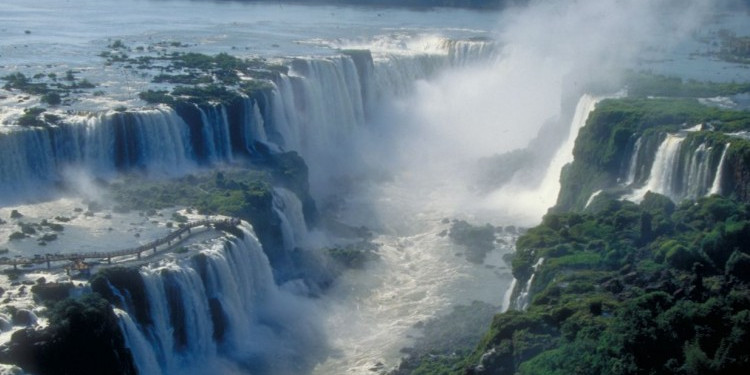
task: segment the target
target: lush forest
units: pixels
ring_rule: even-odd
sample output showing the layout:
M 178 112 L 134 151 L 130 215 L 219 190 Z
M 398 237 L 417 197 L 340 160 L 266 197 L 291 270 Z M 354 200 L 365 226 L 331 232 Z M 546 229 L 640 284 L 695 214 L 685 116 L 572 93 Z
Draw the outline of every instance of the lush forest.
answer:
M 558 205 L 543 218 L 542 223 L 521 235 L 511 262 L 513 275 L 518 281 L 513 298 L 517 303 L 507 312 L 496 315 L 480 343 L 471 351 L 436 351 L 406 361 L 400 374 L 745 374 L 750 368 L 750 249 L 745 245 L 750 239 L 750 205 L 744 190 L 747 185 L 748 141 L 737 135 L 750 128 L 750 115 L 747 111 L 721 109 L 703 104 L 696 98 L 706 95 L 731 95 L 748 91 L 747 86 L 735 84 L 715 85 L 656 76 L 636 75 L 630 78 L 631 96 L 601 101 L 579 134 L 574 151 L 575 161 L 564 169 Z M 677 163 L 685 164 L 698 151 L 703 157 L 727 149 L 723 196 L 711 195 L 676 202 L 663 195 L 647 192 L 637 204 L 621 198 L 633 188 L 624 181 L 640 138 L 640 152 L 652 155 L 637 160 L 646 165 L 630 184 L 644 184 L 656 149 L 667 133 L 681 133 L 684 139 Z M 713 154 L 709 167 L 716 170 L 719 158 Z M 666 97 L 652 98 L 655 92 Z

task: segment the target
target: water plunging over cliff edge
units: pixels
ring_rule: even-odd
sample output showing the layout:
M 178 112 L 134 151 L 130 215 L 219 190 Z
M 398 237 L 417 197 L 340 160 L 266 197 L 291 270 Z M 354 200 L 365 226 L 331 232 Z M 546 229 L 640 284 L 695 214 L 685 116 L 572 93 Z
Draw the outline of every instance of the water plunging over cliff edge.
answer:
M 433 52 L 409 54 L 381 54 L 376 58 L 367 50 L 349 51 L 338 56 L 289 59 L 289 73 L 276 75 L 269 89 L 260 90 L 227 103 L 201 104 L 182 103 L 154 108 L 72 115 L 59 111 L 54 112 L 61 119 L 44 127 L 4 126 L 0 135 L 0 182 L 6 199 L 43 192 L 64 180 L 64 170 L 72 168 L 84 171 L 94 177 L 110 178 L 120 171 L 139 170 L 156 174 L 179 175 L 201 166 L 229 163 L 239 158 L 257 156 L 259 144 L 276 151 L 298 151 L 310 167 L 313 191 L 322 193 L 332 165 L 343 154 L 354 129 L 364 127 L 367 119 L 378 104 L 395 96 L 407 93 L 416 80 L 427 78 L 446 68 L 492 58 L 491 47 L 466 47 L 490 42 L 439 42 Z
M 280 289 L 274 282 L 270 266 L 251 227 L 243 224 L 240 236 L 217 240 L 206 245 L 198 254 L 185 258 L 166 259 L 140 268 L 129 277 L 117 276 L 118 269 L 104 275 L 104 280 L 93 281 L 93 289 L 105 295 L 119 309 L 120 325 L 140 374 L 171 374 L 219 372 L 228 374 L 245 373 L 251 369 L 256 373 L 275 374 L 305 373 L 316 359 L 326 354 L 325 338 L 311 301 Z

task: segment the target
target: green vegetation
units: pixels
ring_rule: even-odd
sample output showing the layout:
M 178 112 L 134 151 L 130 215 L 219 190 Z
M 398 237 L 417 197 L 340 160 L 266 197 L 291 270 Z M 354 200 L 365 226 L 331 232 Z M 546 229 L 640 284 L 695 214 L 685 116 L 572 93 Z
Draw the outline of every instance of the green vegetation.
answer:
M 144 101 L 151 104 L 166 104 L 171 105 L 174 103 L 174 99 L 169 95 L 168 91 L 160 90 L 149 90 L 139 93 L 139 98 Z
M 18 90 L 29 94 L 40 95 L 48 93 L 50 89 L 48 87 L 46 83 L 35 83 L 30 79 L 21 73 L 13 73 L 1 78 L 7 82 L 3 87 L 6 90 Z
M 640 205 L 625 201 L 611 200 L 601 203 L 599 212 L 548 214 L 540 225 L 531 229 L 518 240 L 512 271 L 521 284 L 530 277 L 532 265 L 540 258 L 545 259 L 536 272 L 531 291 L 532 299 L 526 312 L 511 311 L 495 316 L 490 329 L 472 354 L 436 364 L 424 365 L 410 373 L 451 374 L 470 373 L 525 374 L 741 374 L 750 369 L 750 332 L 747 328 L 750 321 L 750 251 L 743 244 L 750 240 L 750 205 L 715 196 L 676 206 L 663 196 L 648 194 Z
M 118 210 L 156 210 L 176 206 L 183 206 L 192 207 L 202 214 L 222 214 L 232 216 L 244 217 L 247 211 L 252 211 L 252 204 L 258 200 L 270 199 L 271 189 L 269 182 L 269 176 L 265 172 L 248 170 L 233 172 L 217 172 L 207 175 L 193 175 L 172 180 L 154 181 L 139 181 L 136 185 L 129 180 L 111 185 L 114 199 L 119 205 Z M 179 223 L 181 214 L 172 218 Z
M 735 33 L 728 30 L 722 30 L 719 34 L 721 41 L 721 49 L 717 56 L 727 61 L 746 64 L 750 63 L 750 36 L 737 36 Z
M 70 83 L 59 82 L 55 73 L 44 74 L 42 73 L 37 73 L 30 78 L 19 72 L 13 73 L 0 78 L 6 82 L 3 86 L 4 90 L 14 91 L 18 91 L 26 94 L 40 96 L 40 102 L 49 106 L 57 106 L 71 103 L 70 95 L 74 92 L 79 92 L 83 89 L 90 89 L 97 86 L 85 79 L 81 80 L 77 80 L 74 71 L 67 71 L 64 79 Z M 45 122 L 36 118 L 39 113 L 28 112 L 18 120 L 18 124 L 24 126 L 43 126 L 49 123 L 56 123 L 56 118 L 45 118 Z M 33 110 L 39 110 L 36 108 L 30 108 Z
M 307 189 L 307 170 L 301 158 L 294 153 L 267 155 L 267 160 L 260 162 L 256 165 L 243 169 L 218 171 L 210 173 L 160 181 L 138 179 L 136 184 L 131 177 L 121 182 L 111 184 L 110 188 L 116 211 L 140 210 L 145 211 L 177 206 L 183 206 L 202 214 L 218 214 L 240 218 L 251 223 L 272 262 L 280 262 L 284 259 L 280 222 L 274 211 L 272 186 L 283 186 L 296 193 L 303 203 L 304 214 L 309 224 L 314 222 L 317 211 Z M 178 223 L 182 219 L 178 216 L 171 218 Z
M 699 124 L 707 124 L 707 130 L 693 133 L 689 137 L 688 142 L 695 138 L 717 145 L 732 141 L 728 156 L 728 162 L 740 168 L 745 165 L 740 160 L 750 161 L 750 145 L 747 140 L 735 137 L 730 138 L 725 133 L 750 129 L 750 112 L 728 110 L 705 106 L 691 98 L 667 99 L 626 98 L 605 100 L 599 103 L 594 111 L 590 114 L 585 127 L 579 133 L 573 153 L 576 160 L 562 171 L 562 187 L 555 210 L 558 212 L 570 210 L 582 210 L 590 196 L 599 189 L 616 188 L 624 170 L 628 167 L 636 138 L 642 138 L 642 150 L 651 150 L 650 155 L 654 154 L 665 133 L 673 133 L 688 126 Z
M 415 328 L 421 329 L 422 334 L 411 347 L 401 350 L 406 356 L 397 370 L 390 375 L 422 374 L 449 374 L 454 372 L 449 370 L 455 361 L 470 354 L 494 315 L 498 311 L 497 307 L 479 301 L 475 301 L 467 306 L 457 306 L 447 315 L 431 319 L 426 322 L 419 322 Z
M 136 374 L 129 351 L 124 344 L 124 339 L 118 325 L 117 319 L 110 304 L 96 293 L 88 293 L 77 299 L 69 298 L 55 304 L 48 312 L 49 325 L 42 329 L 24 329 L 16 331 L 8 344 L 0 354 L 0 361 L 17 365 L 30 373 L 46 375 L 60 373 L 60 369 L 66 369 L 69 373 L 84 374 Z
M 666 97 L 676 97 L 691 98 L 704 97 L 727 96 L 741 93 L 750 92 L 750 83 L 726 83 L 704 82 L 689 80 L 684 80 L 677 77 L 671 77 L 660 75 L 655 75 L 640 73 L 632 73 L 626 78 L 626 82 L 628 89 L 628 95 L 632 97 L 645 97 L 649 96 Z
M 26 234 L 25 234 L 22 232 L 17 231 L 12 233 L 9 236 L 9 240 L 13 241 L 14 240 L 19 240 L 25 238 L 26 238 Z
M 48 124 L 42 120 L 40 115 L 45 112 L 45 108 L 35 107 L 24 109 L 24 114 L 17 120 L 17 124 L 21 126 L 32 127 L 38 127 L 45 126 Z
M 214 103 L 229 104 L 238 99 L 243 95 L 252 95 L 258 92 L 271 89 L 273 85 L 268 81 L 274 78 L 280 73 L 287 73 L 286 67 L 268 64 L 263 59 L 242 59 L 223 53 L 213 56 L 197 53 L 175 53 L 160 57 L 151 57 L 149 63 L 160 59 L 169 64 L 167 71 L 175 71 L 180 72 L 175 74 L 159 74 L 152 79 L 153 83 L 168 83 L 177 85 L 171 92 L 147 90 L 138 94 L 141 99 L 151 104 L 161 103 L 173 106 L 182 101 L 203 105 L 209 105 Z
M 154 69 L 158 67 L 162 72 L 151 79 L 154 83 L 178 85 L 171 90 L 148 90 L 140 93 L 138 97 L 150 104 L 165 104 L 173 106 L 180 102 L 187 102 L 202 105 L 207 105 L 216 103 L 229 104 L 243 95 L 251 95 L 272 88 L 270 81 L 288 70 L 285 66 L 271 64 L 260 58 L 243 59 L 224 53 L 209 55 L 192 52 L 176 52 L 168 53 L 163 48 L 181 46 L 177 44 L 160 45 L 162 54 L 153 54 L 156 48 L 152 46 L 145 52 L 143 47 L 135 51 L 141 55 L 137 57 L 130 57 L 122 51 L 133 51 L 116 41 L 108 47 L 112 50 L 103 52 L 99 55 L 106 59 L 108 65 L 121 64 L 125 67 L 135 66 L 139 69 Z

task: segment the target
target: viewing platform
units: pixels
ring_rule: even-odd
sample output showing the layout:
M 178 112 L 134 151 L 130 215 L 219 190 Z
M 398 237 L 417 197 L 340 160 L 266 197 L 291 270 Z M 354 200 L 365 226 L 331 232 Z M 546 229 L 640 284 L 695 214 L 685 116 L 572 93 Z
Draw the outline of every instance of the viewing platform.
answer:
M 190 236 L 192 229 L 197 227 L 224 226 L 228 226 L 237 227 L 242 221 L 237 218 L 229 218 L 227 219 L 208 219 L 200 220 L 184 224 L 178 229 L 161 238 L 137 247 L 111 251 L 79 253 L 52 254 L 38 255 L 31 257 L 16 256 L 12 258 L 6 257 L 0 258 L 0 266 L 12 265 L 15 270 L 20 265 L 46 264 L 48 269 L 52 268 L 52 262 L 70 262 L 73 264 L 68 268 L 78 270 L 84 270 L 87 265 L 83 262 L 87 259 L 93 259 L 106 260 L 110 265 L 115 257 L 133 256 L 134 254 L 139 260 L 146 252 L 151 251 L 155 254 L 159 246 L 164 245 L 170 246 L 178 240 L 181 240 Z

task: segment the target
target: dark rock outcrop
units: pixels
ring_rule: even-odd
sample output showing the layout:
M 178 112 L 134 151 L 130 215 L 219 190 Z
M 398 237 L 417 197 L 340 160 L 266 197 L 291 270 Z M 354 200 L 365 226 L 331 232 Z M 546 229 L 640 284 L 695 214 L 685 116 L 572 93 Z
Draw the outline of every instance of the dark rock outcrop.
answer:
M 46 329 L 25 328 L 14 333 L 10 342 L 0 349 L 0 362 L 14 364 L 22 368 L 27 372 L 40 375 L 61 375 L 65 374 L 90 375 L 110 374 L 115 375 L 135 375 L 137 372 L 134 366 L 131 353 L 126 347 L 111 305 L 97 294 L 90 294 L 78 299 L 68 299 L 60 303 L 51 311 L 50 324 Z

